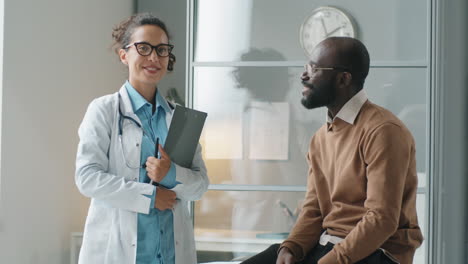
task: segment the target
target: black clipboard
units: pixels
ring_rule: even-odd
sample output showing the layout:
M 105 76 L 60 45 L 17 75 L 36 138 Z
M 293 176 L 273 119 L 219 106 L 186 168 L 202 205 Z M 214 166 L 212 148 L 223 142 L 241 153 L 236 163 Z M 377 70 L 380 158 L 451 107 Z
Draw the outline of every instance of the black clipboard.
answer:
M 172 118 L 164 147 L 165 150 L 173 162 L 183 167 L 187 168 L 191 167 L 194 155 L 199 142 L 200 137 L 207 115 L 207 113 L 188 108 L 178 105 L 176 105 Z

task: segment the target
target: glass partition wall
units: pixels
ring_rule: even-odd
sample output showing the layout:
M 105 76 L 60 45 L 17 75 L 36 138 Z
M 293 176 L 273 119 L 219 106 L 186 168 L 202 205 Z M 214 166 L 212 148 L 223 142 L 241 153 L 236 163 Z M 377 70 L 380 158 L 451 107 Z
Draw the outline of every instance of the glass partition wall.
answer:
M 283 240 L 293 226 L 306 190 L 307 169 L 306 154 L 311 136 L 325 121 L 325 109 L 305 110 L 300 103 L 302 86 L 299 77 L 307 58 L 300 44 L 299 31 L 302 23 L 317 7 L 333 6 L 342 10 L 352 18 L 357 37 L 367 45 L 371 58 L 371 69 L 364 88 L 370 100 L 390 110 L 402 120 L 412 132 L 416 142 L 419 183 L 417 205 L 419 221 L 426 239 L 421 248 L 417 251 L 414 263 L 426 263 L 427 221 L 427 143 L 429 96 L 429 4 L 427 0 L 404 1 L 336 1 L 228 0 L 191 0 L 190 5 L 190 30 L 188 104 L 208 114 L 201 142 L 211 182 L 210 191 L 194 205 L 195 233 L 199 262 L 241 260 Z

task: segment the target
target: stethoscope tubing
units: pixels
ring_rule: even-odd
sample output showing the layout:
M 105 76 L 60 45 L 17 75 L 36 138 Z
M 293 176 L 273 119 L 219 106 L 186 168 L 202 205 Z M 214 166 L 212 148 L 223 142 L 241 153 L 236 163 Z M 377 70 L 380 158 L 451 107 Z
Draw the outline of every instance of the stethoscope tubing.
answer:
M 124 115 L 122 112 L 120 103 L 121 97 L 119 93 L 118 98 L 118 106 L 119 118 L 119 122 L 118 127 L 119 125 L 119 130 L 118 135 L 121 146 L 122 154 L 126 163 L 127 167 L 135 169 L 145 167 L 143 166 L 135 167 L 129 165 L 125 156 L 123 148 L 122 136 L 123 132 L 123 120 L 125 119 L 129 120 L 139 127 L 143 132 L 144 134 L 144 131 L 140 123 L 132 117 Z M 156 154 L 157 152 L 159 137 L 156 142 L 157 142 L 155 146 L 156 150 Z M 149 184 L 153 185 L 153 180 L 151 180 Z M 160 185 L 157 182 L 156 185 Z

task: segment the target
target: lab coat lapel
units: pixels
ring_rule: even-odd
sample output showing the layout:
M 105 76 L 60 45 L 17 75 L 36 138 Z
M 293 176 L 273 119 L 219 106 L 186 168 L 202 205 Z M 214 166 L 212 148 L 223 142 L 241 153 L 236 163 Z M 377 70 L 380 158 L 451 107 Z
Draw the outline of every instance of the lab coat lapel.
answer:
M 141 122 L 137 115 L 134 113 L 130 98 L 127 91 L 125 87 L 125 85 L 124 85 L 120 88 L 119 93 L 121 98 L 121 102 L 120 106 L 123 114 L 132 118 L 138 121 L 141 126 Z

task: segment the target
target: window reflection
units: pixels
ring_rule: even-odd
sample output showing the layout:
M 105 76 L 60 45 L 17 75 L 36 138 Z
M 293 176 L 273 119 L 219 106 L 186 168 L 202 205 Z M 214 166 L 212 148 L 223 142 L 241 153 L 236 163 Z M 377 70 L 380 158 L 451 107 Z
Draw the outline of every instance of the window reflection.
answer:
M 426 124 L 426 109 L 427 99 L 426 94 L 427 80 L 426 75 L 428 71 L 424 68 L 371 68 L 368 79 L 366 80 L 365 89 L 371 101 L 388 109 L 398 116 L 408 128 L 411 132 L 414 138 L 416 146 L 416 164 L 418 175 L 418 184 L 420 188 L 426 186 Z
M 197 20 L 196 24 L 195 55 L 196 61 L 228 61 L 237 60 L 237 56 L 244 50 L 250 46 L 251 39 L 250 38 L 252 10 L 252 0 L 237 0 L 233 1 L 225 0 L 203 0 L 197 2 L 196 14 Z
M 306 154 L 310 138 L 325 121 L 325 109 L 305 110 L 300 103 L 302 86 L 298 80 L 303 67 L 281 67 L 282 63 L 269 67 L 262 67 L 255 62 L 294 62 L 307 60 L 299 44 L 298 30 L 304 18 L 316 7 L 330 4 L 328 0 L 307 1 L 301 0 L 286 2 L 278 0 L 196 0 L 194 63 L 194 107 L 209 113 L 201 140 L 212 184 L 241 184 L 286 186 L 291 185 L 305 186 L 307 174 Z M 416 144 L 416 153 L 419 187 L 426 187 L 426 107 L 429 103 L 426 95 L 427 87 L 427 0 L 416 0 L 410 3 L 399 1 L 378 2 L 370 0 L 363 0 L 359 4 L 336 0 L 336 5 L 345 9 L 356 19 L 360 38 L 368 47 L 373 61 L 384 68 L 372 68 L 365 85 L 365 89 L 371 101 L 390 110 L 402 120 L 413 134 Z M 282 233 L 290 230 L 291 224 L 283 214 L 279 201 L 286 201 L 288 208 L 295 208 L 303 197 L 304 193 L 270 192 L 235 192 L 211 191 L 196 205 L 195 218 L 197 243 L 200 262 L 240 259 L 272 243 L 258 242 L 257 233 Z M 281 143 L 281 135 L 287 134 L 287 153 L 285 157 L 273 155 L 277 151 L 254 136 L 276 129 L 260 122 L 264 129 L 255 130 L 259 116 L 287 128 L 269 135 L 271 144 Z M 419 194 L 417 198 L 418 218 L 427 241 L 425 206 L 425 194 Z M 415 263 L 424 263 L 426 241 L 416 253 Z M 240 61 L 251 62 L 251 67 L 231 67 Z M 292 16 L 287 16 L 287 9 L 295 10 Z M 217 244 L 217 250 L 210 246 L 214 240 Z M 375 20 L 387 21 L 376 26 Z M 210 67 L 210 62 L 221 62 Z
M 234 67 L 214 68 L 205 67 L 196 69 L 195 77 L 195 108 L 210 112 L 201 139 L 204 150 L 204 157 L 210 172 L 211 183 L 218 184 L 298 185 L 305 186 L 307 175 L 306 155 L 310 139 L 313 133 L 323 124 L 325 116 L 323 109 L 309 111 L 303 108 L 300 103 L 302 87 L 298 77 L 301 69 L 282 67 Z M 274 153 L 258 153 L 258 149 L 271 148 L 267 143 L 280 145 L 280 141 L 286 141 L 285 146 L 277 151 L 281 153 L 285 150 L 284 156 L 279 156 Z M 256 127 L 256 118 L 260 117 L 276 121 Z M 270 138 L 272 142 L 259 142 L 253 139 L 260 136 L 266 138 Z M 252 51 L 254 53 L 265 52 L 264 57 L 273 52 L 272 50 L 260 51 Z M 287 138 L 282 134 L 274 134 L 281 129 L 287 133 Z M 217 80 L 225 79 L 220 85 Z
M 212 183 L 283 185 L 305 185 L 307 166 L 305 160 L 310 138 L 325 121 L 325 109 L 306 110 L 300 103 L 302 87 L 298 78 L 303 68 L 273 67 L 201 67 L 195 69 L 195 108 L 210 112 L 201 140 L 204 147 L 204 156 L 208 166 Z M 390 110 L 402 120 L 412 133 L 416 143 L 416 156 L 420 187 L 426 187 L 425 155 L 426 151 L 426 69 L 395 69 L 389 68 L 377 69 L 373 68 L 364 88 L 370 100 Z M 287 160 L 257 160 L 249 159 L 251 124 L 252 113 L 258 110 L 251 107 L 254 102 L 271 103 L 276 102 L 287 103 L 289 107 L 289 140 Z M 262 51 L 250 51 L 254 53 L 271 53 L 276 51 L 269 49 Z
M 427 60 L 427 8 L 428 0 L 401 1 L 385 1 L 363 0 L 359 1 L 301 0 L 287 1 L 277 0 L 196 0 L 195 45 L 195 62 L 224 61 L 240 61 L 242 52 L 250 48 L 262 49 L 272 48 L 281 52 L 286 61 L 297 61 L 305 59 L 305 54 L 300 44 L 299 37 L 299 30 L 303 22 L 312 12 L 316 7 L 332 5 L 342 8 L 353 17 L 357 27 L 359 37 L 369 49 L 373 61 L 415 62 L 425 64 Z M 273 61 L 273 58 L 263 58 L 262 61 Z M 376 23 L 376 21 L 385 21 L 385 23 Z
M 280 243 L 287 235 L 295 221 L 295 217 L 299 213 L 298 209 L 305 194 L 304 192 L 262 192 L 258 191 L 254 192 L 240 191 L 210 191 L 205 194 L 204 199 L 196 202 L 195 209 L 195 236 L 198 259 L 199 262 L 240 260 L 259 252 L 265 249 L 273 243 Z M 257 221 L 262 218 L 264 225 L 251 226 L 247 225 L 243 226 L 234 224 L 239 210 L 243 211 L 247 209 L 254 210 L 246 198 L 241 204 L 238 199 L 247 196 L 254 196 L 258 197 L 260 203 L 272 203 L 270 218 L 266 219 L 260 214 L 256 214 L 256 211 L 252 211 L 247 215 L 245 215 L 244 222 Z

